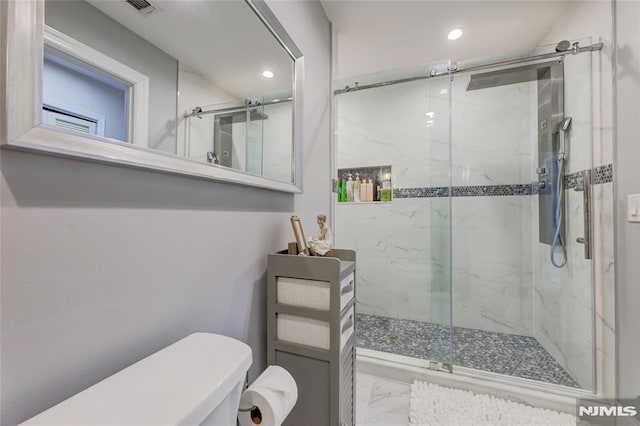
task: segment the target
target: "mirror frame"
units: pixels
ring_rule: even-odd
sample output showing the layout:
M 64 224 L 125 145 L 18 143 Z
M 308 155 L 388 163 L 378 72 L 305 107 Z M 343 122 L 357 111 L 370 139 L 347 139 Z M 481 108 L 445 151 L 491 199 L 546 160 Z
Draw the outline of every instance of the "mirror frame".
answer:
M 200 162 L 139 146 L 100 137 L 83 135 L 65 131 L 42 123 L 43 90 L 42 83 L 44 44 L 44 0 L 30 1 L 10 0 L 0 2 L 0 28 L 4 28 L 0 48 L 0 64 L 4 85 L 0 94 L 0 134 L 0 147 L 49 155 L 155 171 L 159 172 L 246 185 L 291 193 L 303 193 L 302 155 L 303 143 L 302 137 L 304 58 L 301 51 L 263 0 L 245 0 L 246 3 L 294 60 L 293 91 L 292 183 L 282 182 L 241 171 Z

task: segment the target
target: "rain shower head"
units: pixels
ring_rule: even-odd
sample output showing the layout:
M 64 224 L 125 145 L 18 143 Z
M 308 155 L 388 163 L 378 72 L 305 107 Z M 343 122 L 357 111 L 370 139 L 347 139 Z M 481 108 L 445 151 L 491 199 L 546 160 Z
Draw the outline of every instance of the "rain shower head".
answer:
M 539 79 L 540 75 L 551 66 L 557 64 L 557 61 L 528 65 L 477 74 L 472 75 L 466 90 L 469 91 L 495 87 L 512 84 L 535 81 Z

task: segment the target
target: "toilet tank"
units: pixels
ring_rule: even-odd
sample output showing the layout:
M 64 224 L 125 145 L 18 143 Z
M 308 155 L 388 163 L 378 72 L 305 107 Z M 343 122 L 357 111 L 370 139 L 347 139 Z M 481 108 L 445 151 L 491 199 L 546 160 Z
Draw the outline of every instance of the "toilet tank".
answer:
M 99 424 L 122 425 L 193 425 L 204 424 L 232 426 L 236 424 L 237 411 L 245 375 L 252 362 L 251 348 L 242 342 L 225 336 L 207 333 L 194 333 L 130 366 L 26 421 L 22 425 L 92 425 Z

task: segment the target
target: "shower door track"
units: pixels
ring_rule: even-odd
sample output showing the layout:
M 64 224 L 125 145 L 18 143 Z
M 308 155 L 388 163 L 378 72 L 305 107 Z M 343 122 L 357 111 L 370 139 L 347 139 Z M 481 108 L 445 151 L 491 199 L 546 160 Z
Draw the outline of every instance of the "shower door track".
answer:
M 599 51 L 603 49 L 603 43 L 596 43 L 585 47 L 581 47 L 575 42 L 572 49 L 569 50 L 516 58 L 497 61 L 466 67 L 458 67 L 456 62 L 450 64 L 447 71 L 442 71 L 438 72 L 433 70 L 427 75 L 387 81 L 383 82 L 364 85 L 359 85 L 356 83 L 355 87 L 348 86 L 343 89 L 338 89 L 334 91 L 334 95 L 338 95 L 351 92 L 356 91 L 415 81 L 463 72 L 475 71 L 503 66 L 515 65 L 542 60 L 557 58 L 560 62 L 568 54 L 576 54 L 594 51 Z
M 576 400 L 581 399 L 595 399 L 599 394 L 587 390 L 542 382 L 531 379 L 521 378 L 454 365 L 451 373 L 431 370 L 427 367 L 429 361 L 366 349 L 356 348 L 356 368 L 358 372 L 410 384 L 415 380 L 420 380 L 442 386 L 482 393 L 538 407 L 575 414 Z

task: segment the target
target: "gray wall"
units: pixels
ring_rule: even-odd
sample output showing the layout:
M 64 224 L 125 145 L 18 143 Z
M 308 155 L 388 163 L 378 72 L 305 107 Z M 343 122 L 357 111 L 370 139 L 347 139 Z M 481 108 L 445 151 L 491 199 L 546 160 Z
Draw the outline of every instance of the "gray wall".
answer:
M 640 31 L 638 24 L 640 20 L 640 1 L 616 1 L 616 116 L 616 138 L 614 172 L 616 220 L 615 271 L 616 278 L 617 346 L 617 377 L 618 395 L 622 398 L 634 398 L 640 395 L 640 366 L 637 361 L 640 354 L 640 262 L 640 223 L 631 223 L 627 221 L 627 194 L 640 193 Z
M 304 157 L 304 194 L 295 197 L 295 211 L 302 221 L 308 237 L 316 233 L 316 214 L 325 212 L 329 224 L 332 226 L 331 207 L 332 194 L 330 190 L 331 172 L 331 140 L 326 133 L 331 127 L 331 29 L 319 1 L 280 0 L 266 0 L 270 7 L 277 17 L 284 23 L 288 32 L 298 45 L 305 56 L 304 60 L 305 68 L 303 132 L 305 142 Z M 310 34 L 318 35 L 310 38 Z
M 254 361 L 250 374 L 251 381 L 266 367 L 266 253 L 283 248 L 292 238 L 288 217 L 295 211 L 308 229 L 313 227 L 316 213 L 329 212 L 330 104 L 330 26 L 318 2 L 275 2 L 272 8 L 305 54 L 304 144 L 305 195 L 294 196 L 270 191 L 92 163 L 3 150 L 0 154 L 1 307 L 1 425 L 12 425 L 30 417 L 77 392 L 194 331 L 217 332 L 244 340 L 252 346 Z
M 176 153 L 176 136 L 178 65 L 177 60 L 162 51 L 86 2 L 80 1 L 48 0 L 45 5 L 45 23 L 55 29 L 128 66 L 149 77 L 149 120 L 148 147 L 171 153 Z

